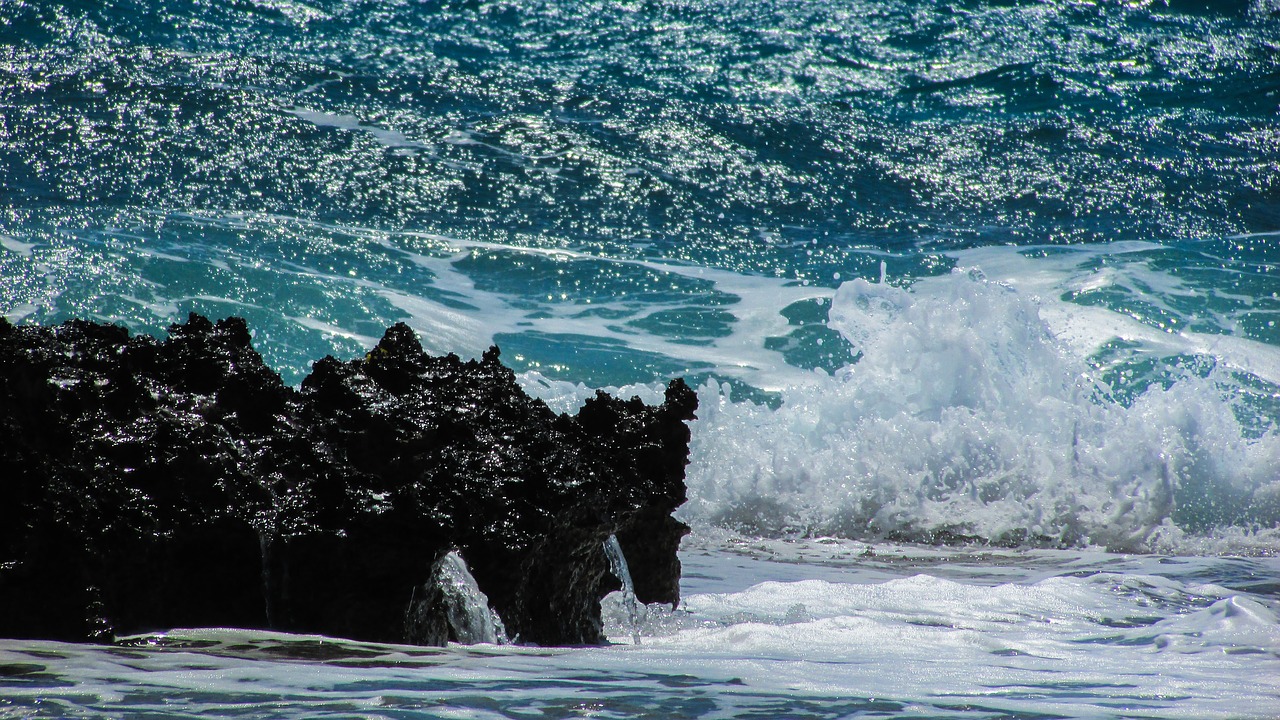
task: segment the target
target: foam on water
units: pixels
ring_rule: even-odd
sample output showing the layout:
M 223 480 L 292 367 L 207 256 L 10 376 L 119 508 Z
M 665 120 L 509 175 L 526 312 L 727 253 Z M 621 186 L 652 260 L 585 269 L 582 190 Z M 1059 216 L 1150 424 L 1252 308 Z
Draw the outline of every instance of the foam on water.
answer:
M 112 647 L 0 640 L 0 717 L 115 717 L 131 713 L 173 717 L 269 715 L 284 718 L 337 716 L 510 718 L 530 715 L 711 718 L 755 716 L 831 719 L 855 716 L 979 718 L 1027 717 L 1270 718 L 1280 709 L 1280 630 L 1274 596 L 1241 589 L 1257 576 L 1276 577 L 1275 559 L 1228 562 L 1218 558 L 1136 558 L 1064 551 L 998 551 L 979 556 L 966 551 L 859 545 L 840 541 L 774 542 L 697 533 L 681 554 L 687 567 L 680 610 L 651 608 L 643 626 L 644 644 L 550 649 L 509 646 L 429 648 L 390 646 L 258 631 L 204 629 L 141 636 Z M 787 558 L 785 562 L 752 558 L 748 550 Z M 633 629 L 624 622 L 608 629 L 628 638 Z M 921 572 L 929 566 L 955 577 Z
M 1246 253 L 1243 242 L 1256 239 L 1239 238 L 1216 242 L 1189 243 L 1182 249 L 1136 241 L 1064 248 L 1034 248 L 983 247 L 953 253 L 959 267 L 975 267 L 986 277 L 1034 299 L 1047 326 L 1076 356 L 1094 356 L 1116 340 L 1130 344 L 1129 351 L 1164 356 L 1183 354 L 1200 355 L 1280 385 L 1280 348 L 1275 345 L 1276 294 L 1280 285 L 1271 275 L 1279 266 L 1274 252 L 1266 242 L 1254 244 Z
M 553 650 L 510 646 L 407 648 L 237 630 L 179 631 L 108 647 L 0 640 L 0 717 L 599 717 L 1274 718 L 1280 715 L 1276 561 L 1280 546 L 1280 244 L 1276 244 L 1276 2 L 918 2 L 914 0 L 656 3 L 574 0 L 543 3 L 175 2 L 0 3 L 5 69 L 0 76 L 0 314 L 24 322 L 101 319 L 158 335 L 189 312 L 245 316 L 268 363 L 295 384 L 321 356 L 358 357 L 395 321 L 410 321 L 431 352 L 477 356 L 495 342 L 530 392 L 571 413 L 599 386 L 659 403 L 668 378 L 687 375 L 703 401 L 693 431 L 682 608 L 644 608 L 641 645 Z M 882 538 L 995 541 L 1017 548 L 886 546 Z M 609 632 L 631 640 L 630 612 L 616 606 Z M 1106 555 L 1101 548 L 1196 553 L 1196 557 Z
M 459 343 L 466 348 L 503 339 L 519 345 L 521 336 L 591 340 L 642 365 L 645 357 L 661 358 L 665 367 L 682 372 L 742 379 L 761 389 L 772 390 L 806 380 L 807 373 L 788 365 L 778 353 L 765 347 L 761 339 L 786 333 L 789 324 L 779 310 L 792 304 L 830 297 L 829 289 L 663 260 L 609 258 L 567 249 L 524 248 L 409 233 L 405 237 L 435 243 L 450 254 L 442 258 L 408 250 L 411 260 L 435 273 L 435 286 L 453 294 L 471 312 L 443 311 L 439 304 L 387 294 L 392 303 L 409 314 L 412 323 L 428 336 L 452 337 L 449 327 L 475 328 Z M 661 327 L 656 317 L 679 311 L 696 314 L 712 306 L 727 327 L 713 336 L 693 318 L 671 319 L 672 328 Z M 474 268 L 482 262 L 503 263 L 504 276 L 498 285 L 491 278 L 483 289 L 459 266 Z M 549 368 L 589 374 L 592 370 L 577 364 Z M 522 356 L 515 357 L 517 364 L 525 364 Z M 645 321 L 658 327 L 646 330 Z
M 731 654 L 768 668 L 747 683 L 769 683 L 779 691 L 876 695 L 877 688 L 962 698 L 984 697 L 986 702 L 1010 712 L 1009 702 L 1036 698 L 1039 711 L 1075 716 L 1074 702 L 1094 694 L 1113 696 L 1104 706 L 1142 708 L 1156 716 L 1164 703 L 1216 699 L 1189 712 L 1193 714 L 1270 713 L 1277 687 L 1267 679 L 1251 701 L 1225 681 L 1232 656 L 1240 658 L 1239 672 L 1266 672 L 1246 658 L 1275 658 L 1280 636 L 1274 612 L 1259 602 L 1213 586 L 1194 586 L 1163 578 L 1100 573 L 1089 577 L 1055 577 L 1031 584 L 968 585 L 921 574 L 871 585 L 816 580 L 762 583 L 736 593 L 691 596 L 686 607 L 695 616 L 715 619 L 720 625 L 653 639 L 650 644 L 707 660 Z M 1221 678 L 1201 687 L 1189 677 Z M 858 679 L 851 679 L 849 664 L 856 665 Z
M 704 386 L 692 453 L 690 517 L 766 533 L 838 534 L 848 537 L 893 537 L 924 541 L 972 536 L 998 542 L 1100 545 L 1117 551 L 1179 548 L 1188 536 L 1230 532 L 1243 544 L 1274 548 L 1280 509 L 1276 504 L 1280 471 L 1280 438 L 1269 424 L 1259 430 L 1236 417 L 1247 381 L 1224 363 L 1203 371 L 1183 370 L 1122 397 L 1104 380 L 1099 366 L 1056 337 L 1032 296 L 972 272 L 919 280 L 909 289 L 857 280 L 842 285 L 834 298 L 829 321 L 860 353 L 859 362 L 823 380 L 784 391 L 778 409 L 731 401 L 730 393 L 711 384 Z M 1168 337 L 1166 343 L 1192 345 L 1198 338 Z M 1254 356 L 1274 355 L 1268 346 Z
M 1233 300 L 1221 273 L 1192 283 L 1159 266 L 1169 247 L 1132 242 L 1073 248 L 983 248 L 953 253 L 957 271 L 901 285 L 850 280 L 831 293 L 826 325 L 848 343 L 858 362 L 832 373 L 766 366 L 774 378 L 786 378 L 777 406 L 741 400 L 730 386 L 704 383 L 689 470 L 690 500 L 684 518 L 768 534 L 818 534 L 927 541 L 977 539 L 1013 544 L 1090 545 L 1125 551 L 1271 552 L 1280 540 L 1280 440 L 1273 425 L 1280 347 L 1228 333 L 1261 308 Z M 567 412 L 588 396 L 590 389 L 530 374 L 525 387 Z M 754 288 L 741 281 L 733 291 L 761 304 L 777 290 L 762 279 Z M 1203 303 L 1194 317 L 1179 300 L 1208 295 L 1228 301 Z M 1124 289 L 1111 304 L 1082 302 L 1081 297 Z M 732 345 L 761 344 L 762 334 L 742 329 Z M 656 388 L 631 386 L 620 391 L 658 401 Z M 784 296 L 771 306 L 776 316 L 799 300 Z M 1124 304 L 1136 302 L 1165 310 L 1145 315 Z M 802 288 L 820 302 L 824 291 Z
M 935 255 L 934 266 L 954 269 L 895 276 L 904 257 L 871 249 L 838 287 L 678 261 L 641 251 L 610 256 L 567 246 L 524 247 L 410 232 L 391 232 L 255 214 L 218 217 L 126 214 L 108 221 L 113 230 L 53 228 L 6 243 L 4 313 L 45 323 L 76 315 L 123 321 L 136 331 L 157 332 L 189 311 L 248 317 L 258 349 L 294 383 L 324 353 L 348 358 L 368 349 L 388 324 L 405 319 L 419 331 L 428 350 L 474 356 L 496 342 L 530 391 L 569 413 L 599 385 L 660 402 L 664 379 L 682 374 L 701 387 L 703 406 L 695 425 L 687 519 L 764 532 L 930 540 L 974 538 L 1009 543 L 1094 544 L 1118 550 L 1274 551 L 1280 512 L 1280 450 L 1273 419 L 1280 410 L 1280 338 L 1272 320 L 1280 309 L 1271 272 L 1278 259 L 1265 238 L 1246 237 L 1169 246 L 1137 241 L 1070 247 L 982 247 Z M 888 282 L 870 282 L 884 266 Z

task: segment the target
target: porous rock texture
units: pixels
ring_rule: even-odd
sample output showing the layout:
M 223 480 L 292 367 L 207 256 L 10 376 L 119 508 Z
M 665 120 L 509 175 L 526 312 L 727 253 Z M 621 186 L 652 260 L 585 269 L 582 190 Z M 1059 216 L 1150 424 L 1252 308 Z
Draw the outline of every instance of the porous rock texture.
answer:
M 255 351 L 243 319 L 212 321 L 194 314 L 161 341 L 117 326 L 76 320 L 54 327 L 0 324 L 0 637 L 94 640 L 176 627 L 232 626 L 314 633 L 371 641 L 441 644 L 451 638 L 431 572 L 448 551 L 457 548 L 514 640 L 545 645 L 602 643 L 599 598 L 620 586 L 610 571 L 602 543 L 615 533 L 627 554 L 638 597 L 645 602 L 678 603 L 678 541 L 689 530 L 670 515 L 686 499 L 684 476 L 696 395 L 682 380 L 671 381 L 660 407 L 597 393 L 576 416 L 558 415 L 522 391 L 494 348 L 477 360 L 428 356 L 410 327 L 397 323 L 364 358 L 343 362 L 327 356 L 296 390 L 284 384 Z

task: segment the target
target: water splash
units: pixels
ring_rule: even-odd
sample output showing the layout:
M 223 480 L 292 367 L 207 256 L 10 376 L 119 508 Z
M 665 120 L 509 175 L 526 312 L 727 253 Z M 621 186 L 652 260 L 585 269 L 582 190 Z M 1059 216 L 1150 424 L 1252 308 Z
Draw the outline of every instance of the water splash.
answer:
M 1265 551 L 1280 542 L 1276 476 L 1280 475 L 1280 435 L 1270 428 L 1250 429 L 1236 413 L 1251 377 L 1208 359 L 1130 393 L 1120 394 L 1101 377 L 1098 366 L 1062 343 L 1042 317 L 1038 299 L 975 272 L 957 272 L 945 277 L 919 280 L 909 289 L 857 280 L 843 284 L 832 301 L 828 324 L 857 350 L 860 361 L 809 386 L 788 389 L 778 409 L 731 400 L 727 387 L 704 384 L 698 421 L 694 423 L 686 519 L 769 535 L 808 534 L 934 542 L 978 540 L 1012 545 L 1099 546 L 1118 551 Z M 1200 547 L 1205 538 L 1228 538 L 1227 545 Z
M 640 645 L 640 629 L 643 619 L 645 608 L 638 600 L 635 593 L 634 584 L 622 549 L 616 535 L 610 534 L 604 543 L 604 548 L 612 572 L 621 582 L 623 586 L 621 593 L 621 604 L 626 614 L 626 623 L 634 645 Z
M 446 609 L 447 621 L 456 640 L 462 644 L 506 644 L 510 642 L 500 617 L 490 608 L 487 596 L 483 593 L 458 552 L 454 550 L 445 555 L 436 566 L 433 582 L 441 591 Z

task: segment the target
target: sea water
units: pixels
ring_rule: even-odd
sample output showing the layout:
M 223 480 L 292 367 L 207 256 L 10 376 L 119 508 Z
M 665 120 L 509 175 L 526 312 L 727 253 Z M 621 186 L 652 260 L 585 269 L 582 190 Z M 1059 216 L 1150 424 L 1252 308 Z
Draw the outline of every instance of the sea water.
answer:
M 503 718 L 855 718 L 1263 718 L 1274 717 L 1280 685 L 1280 633 L 1274 601 L 1280 564 L 1275 558 L 1117 556 L 1096 551 L 951 549 L 873 545 L 830 538 L 783 542 L 714 533 L 696 536 L 684 549 L 684 601 L 680 608 L 650 606 L 638 642 L 617 593 L 605 600 L 613 646 L 598 648 L 541 648 L 505 645 L 453 645 L 446 649 L 375 645 L 330 638 L 223 629 L 180 630 L 131 638 L 110 647 L 7 641 L 0 646 L 1 713 L 6 717 Z
M 1280 327 L 1280 8 L 1272 0 L 1119 2 L 562 0 L 549 2 L 296 0 L 222 2 L 0 0 L 0 313 L 16 323 L 92 318 L 159 335 L 190 312 L 248 318 L 257 349 L 292 384 L 321 356 L 360 356 L 393 321 L 408 321 L 431 351 L 474 356 L 496 343 L 529 392 L 570 413 L 598 387 L 659 402 L 667 378 L 687 377 L 702 403 L 692 430 L 682 604 L 641 608 L 616 595 L 604 601 L 613 647 L 549 648 L 485 644 L 428 650 L 226 629 L 176 630 L 105 647 L 0 640 L 0 716 L 93 717 L 1280 717 Z

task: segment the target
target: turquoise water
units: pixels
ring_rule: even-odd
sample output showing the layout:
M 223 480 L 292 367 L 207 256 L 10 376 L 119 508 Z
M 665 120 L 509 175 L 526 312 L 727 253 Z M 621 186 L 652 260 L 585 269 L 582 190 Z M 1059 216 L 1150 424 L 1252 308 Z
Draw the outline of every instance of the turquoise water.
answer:
M 1280 327 L 1280 132 L 1280 10 L 1272 3 L 951 3 L 477 2 L 10 2 L 0 5 L 0 311 L 13 320 L 47 323 L 88 316 L 156 335 L 191 312 L 248 318 L 258 350 L 293 384 L 323 355 L 359 356 L 395 321 L 409 321 L 431 351 L 476 356 L 495 343 L 531 389 L 553 401 L 592 387 L 650 386 L 680 374 L 703 388 L 704 406 L 733 403 L 696 427 L 690 517 L 746 531 L 928 541 L 944 536 L 1129 550 L 1274 551 L 1280 514 Z M 856 284 L 863 280 L 911 292 L 886 298 Z
M 700 388 L 683 518 L 710 540 L 708 577 L 729 575 L 736 542 L 825 537 L 841 543 L 989 543 L 1023 552 L 1156 553 L 1202 568 L 1211 578 L 1174 576 L 1178 598 L 1152 612 L 1166 641 L 1093 629 L 1116 612 L 1106 582 L 1049 581 L 1036 558 L 1016 557 L 1010 583 L 1051 598 L 1028 612 L 1071 628 L 1064 636 L 1010 636 L 947 598 L 1017 605 L 1010 590 L 979 598 L 1005 560 L 977 561 L 983 580 L 918 567 L 926 581 L 866 571 L 831 579 L 823 562 L 755 565 L 730 588 L 694 588 L 696 625 L 672 627 L 663 650 L 599 650 L 541 664 L 519 651 L 450 655 L 448 662 L 515 679 L 509 708 L 462 700 L 373 711 L 340 677 L 316 681 L 330 716 L 627 716 L 661 712 L 635 698 L 697 677 L 684 716 L 1265 717 L 1277 715 L 1276 659 L 1275 586 L 1218 584 L 1243 562 L 1269 563 L 1280 536 L 1280 7 L 1272 0 L 1241 2 L 661 2 L 396 2 L 257 0 L 222 2 L 0 0 L 0 315 L 25 323 L 92 317 L 156 335 L 191 312 L 248 318 L 257 349 L 292 384 L 320 357 L 363 354 L 392 322 L 407 320 L 430 350 L 474 356 L 496 343 L 527 389 L 568 412 L 597 386 L 649 398 L 677 374 Z M 192 705 L 168 710 L 96 677 L 117 673 L 89 652 L 50 674 L 91 688 L 59 708 L 109 716 L 238 711 L 202 680 L 174 681 Z M 915 616 L 868 617 L 889 607 L 818 580 L 884 592 L 966 632 L 987 654 L 960 652 Z M 327 666 L 287 661 L 264 684 L 276 717 L 304 717 L 317 708 L 293 691 Z M 857 658 L 907 636 L 925 650 L 875 656 L 912 668 L 952 652 L 961 671 L 921 684 Z M 1077 671 L 1050 690 L 1007 668 L 1024 641 Z M 632 700 L 575 702 L 580 663 L 616 666 L 607 691 Z M 1134 680 L 1134 698 L 1108 684 L 1140 659 L 1172 681 Z M 1108 607 L 1094 616 L 1050 605 L 1054 594 Z M 1146 566 L 1119 569 L 1115 587 L 1152 582 Z M 222 651 L 196 662 L 269 667 Z M 162 671 L 179 675 L 186 659 L 158 650 Z M 1104 578 L 1107 559 L 1062 572 Z M 1208 651 L 1183 652 L 1185 638 L 1209 633 Z M 707 649 L 738 642 L 742 652 L 709 658 Z M 645 675 L 664 662 L 686 668 L 678 675 Z M 987 691 L 963 679 L 967 671 L 990 679 Z M 817 642 L 842 637 L 857 653 Z
M 443 3 L 281 2 L 7 2 L 0 14 L 4 107 L 2 232 L 30 252 L 4 255 L 5 314 L 44 321 L 95 314 L 153 333 L 189 309 L 254 316 L 263 351 L 294 381 L 318 353 L 355 351 L 332 330 L 365 336 L 412 313 L 386 297 L 397 292 L 476 316 L 476 306 L 412 253 L 454 258 L 449 267 L 503 310 L 504 334 L 477 332 L 471 344 L 500 340 L 557 377 L 599 383 L 655 380 L 690 364 L 671 349 L 652 353 L 600 340 L 597 329 L 611 327 L 668 344 L 708 344 L 740 332 L 729 297 L 703 284 L 617 261 L 646 260 L 833 287 L 853 277 L 878 278 L 881 261 L 899 281 L 947 272 L 956 264 L 948 251 L 970 247 L 1147 241 L 1160 247 L 1140 264 L 1209 294 L 1199 302 L 1180 302 L 1162 287 L 1122 287 L 1073 299 L 1117 310 L 1168 332 L 1189 328 L 1276 343 L 1269 271 L 1280 214 L 1275 123 L 1280 99 L 1277 18 L 1270 3 L 769 3 L 659 2 Z M 840 367 L 848 354 L 813 350 L 822 315 L 792 312 L 782 335 L 751 338 L 790 365 Z M 518 323 L 548 314 L 583 320 L 560 329 L 522 330 Z M 575 251 L 584 261 L 558 264 L 522 248 Z

